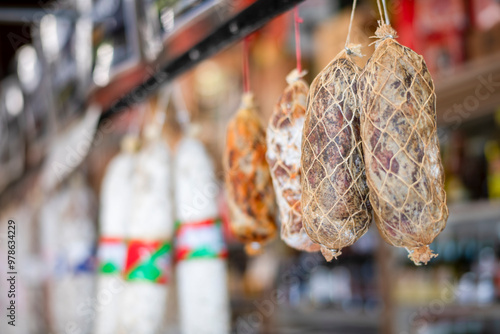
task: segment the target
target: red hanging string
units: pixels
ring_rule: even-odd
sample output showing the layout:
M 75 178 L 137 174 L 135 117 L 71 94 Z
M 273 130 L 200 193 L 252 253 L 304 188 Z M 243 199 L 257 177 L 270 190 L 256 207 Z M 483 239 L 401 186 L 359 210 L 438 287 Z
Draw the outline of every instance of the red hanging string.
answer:
M 243 76 L 244 92 L 246 93 L 250 92 L 250 88 L 249 67 L 249 36 L 248 36 L 244 38 L 243 45 Z
M 303 22 L 303 20 L 299 15 L 299 13 L 298 6 L 295 6 L 294 10 L 294 14 L 295 34 L 296 54 L 297 65 L 297 69 L 299 73 L 302 72 L 301 61 L 301 56 L 300 37 L 300 33 L 299 24 Z

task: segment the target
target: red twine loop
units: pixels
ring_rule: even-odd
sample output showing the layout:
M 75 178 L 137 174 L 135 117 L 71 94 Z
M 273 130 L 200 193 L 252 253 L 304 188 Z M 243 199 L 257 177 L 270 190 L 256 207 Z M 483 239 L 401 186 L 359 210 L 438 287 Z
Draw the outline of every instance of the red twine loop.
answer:
M 299 23 L 303 23 L 303 19 L 299 16 L 299 13 L 298 6 L 295 6 L 294 11 L 295 34 L 296 53 L 297 65 L 297 69 L 300 74 L 302 72 L 301 61 L 301 57 L 300 38 L 300 34 Z
M 250 88 L 249 67 L 249 36 L 248 36 L 244 38 L 243 45 L 243 78 L 244 92 L 246 93 L 250 92 Z

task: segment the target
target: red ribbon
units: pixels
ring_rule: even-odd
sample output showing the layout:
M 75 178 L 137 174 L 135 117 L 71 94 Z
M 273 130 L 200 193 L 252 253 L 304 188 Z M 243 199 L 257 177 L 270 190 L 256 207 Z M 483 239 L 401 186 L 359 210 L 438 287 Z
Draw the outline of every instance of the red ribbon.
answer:
M 243 76 L 244 92 L 246 93 L 250 92 L 250 88 L 249 67 L 249 36 L 248 36 L 244 38 L 243 45 Z
M 301 58 L 300 37 L 300 32 L 299 23 L 303 23 L 303 19 L 299 16 L 299 13 L 298 6 L 295 6 L 294 10 L 294 14 L 295 34 L 296 54 L 297 64 L 297 69 L 300 74 L 302 71 L 301 62 Z

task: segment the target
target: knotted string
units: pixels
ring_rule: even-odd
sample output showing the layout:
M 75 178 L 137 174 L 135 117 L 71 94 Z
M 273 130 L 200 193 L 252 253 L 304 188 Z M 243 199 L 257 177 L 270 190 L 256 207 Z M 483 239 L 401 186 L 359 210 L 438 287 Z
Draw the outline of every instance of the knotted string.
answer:
M 349 27 L 345 45 L 345 49 L 348 55 L 353 55 L 361 57 L 363 56 L 361 52 L 361 45 L 358 44 L 354 45 L 350 43 L 350 39 L 352 27 L 357 1 L 358 0 L 354 0 L 353 3 L 350 19 Z

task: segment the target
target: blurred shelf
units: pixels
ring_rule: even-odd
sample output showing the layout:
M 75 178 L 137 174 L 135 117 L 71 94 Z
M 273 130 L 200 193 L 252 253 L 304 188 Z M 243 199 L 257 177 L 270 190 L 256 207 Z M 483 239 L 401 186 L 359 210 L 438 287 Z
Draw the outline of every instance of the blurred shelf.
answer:
M 456 127 L 463 123 L 472 119 L 490 114 L 495 111 L 500 105 L 500 52 L 480 59 L 471 61 L 465 64 L 454 72 L 447 74 L 443 74 L 435 80 L 435 85 L 437 100 L 437 117 L 439 126 L 449 126 Z
M 500 222 L 500 200 L 495 200 L 489 201 L 486 200 L 480 201 L 465 203 L 455 204 L 449 206 L 450 215 L 448 221 L 448 226 L 472 223 L 489 222 L 495 223 Z
M 443 305 L 441 299 L 432 299 L 434 300 L 422 304 L 409 306 L 409 305 L 400 304 L 397 309 L 397 314 L 395 314 L 397 333 L 419 333 L 418 328 L 422 329 L 422 325 L 426 326 L 430 326 L 435 323 L 446 322 L 459 323 L 463 325 L 467 322 L 474 322 L 489 323 L 500 320 L 500 304 L 484 305 L 465 305 L 447 304 Z M 498 333 L 498 330 L 490 330 L 480 333 Z M 454 333 L 471 333 L 466 330 Z M 434 331 L 431 333 L 440 333 Z M 450 333 L 448 330 L 446 333 Z
M 419 316 L 420 319 L 424 319 L 428 321 L 433 321 L 440 320 L 444 318 L 453 318 L 481 320 L 488 319 L 499 319 L 500 315 L 500 306 L 499 302 L 494 304 L 478 305 L 456 305 L 452 304 L 443 306 L 440 310 L 440 312 L 435 312 L 431 314 L 433 312 L 426 312 Z M 422 307 L 420 305 L 420 310 Z
M 268 334 L 288 334 L 303 333 L 332 334 L 343 333 L 341 334 L 353 333 L 360 334 L 377 332 L 380 324 L 380 315 L 375 313 L 369 314 L 359 310 L 344 311 L 330 308 L 324 309 L 315 309 L 307 310 L 281 306 L 278 310 L 277 314 L 273 317 L 270 328 L 263 333 Z

